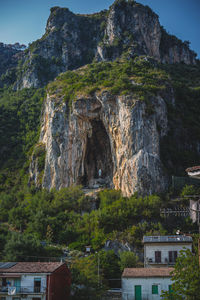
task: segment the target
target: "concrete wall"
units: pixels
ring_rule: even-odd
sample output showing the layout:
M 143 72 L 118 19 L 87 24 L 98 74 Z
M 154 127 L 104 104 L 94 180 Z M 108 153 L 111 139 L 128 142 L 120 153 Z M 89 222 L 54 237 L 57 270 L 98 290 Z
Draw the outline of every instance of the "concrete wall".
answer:
M 155 261 L 155 251 L 161 251 L 161 262 L 167 266 L 169 265 L 165 261 L 169 262 L 169 251 L 175 251 L 179 252 L 177 253 L 178 255 L 180 251 L 186 249 L 190 249 L 188 250 L 192 251 L 192 244 L 187 244 L 189 243 L 182 244 L 184 243 L 179 244 L 171 243 L 167 244 L 151 243 L 153 244 L 148 244 L 144 245 L 144 266 L 147 267 L 156 267 L 156 266 L 160 267 L 160 264 L 155 265 L 157 264 L 151 265 L 153 264 L 148 264 L 147 258 L 149 259 L 151 258 L 154 263 Z
M 168 291 L 169 289 L 169 285 L 173 284 L 172 283 L 170 277 L 151 277 L 149 278 L 122 278 L 122 300 L 135 300 L 135 286 L 137 285 L 141 285 L 142 293 L 142 300 L 156 300 L 161 299 L 161 291 L 163 290 Z M 153 295 L 152 292 L 152 285 L 158 285 L 158 295 Z
M 34 290 L 34 278 L 41 278 L 41 292 L 45 293 L 46 291 L 46 275 L 43 275 L 39 273 L 37 274 L 32 274 L 22 275 L 21 278 L 21 288 L 25 289 L 23 290 L 28 292 L 30 292 Z M 46 294 L 32 293 L 29 294 L 23 297 L 23 300 L 31 300 L 35 298 L 40 298 L 41 300 L 45 300 L 46 298 Z M 16 294 L 15 296 L 10 296 L 6 294 L 5 295 L 1 294 L 0 293 L 0 297 L 6 297 L 6 300 L 13 300 L 14 297 L 18 297 L 21 299 L 20 295 Z M 11 284 L 11 286 L 15 286 L 14 283 L 14 279 L 8 279 Z
M 36 274 L 32 274 L 34 275 L 22 275 L 21 280 L 21 287 L 28 288 L 28 287 L 32 289 L 34 286 L 34 278 L 41 278 L 41 290 L 43 293 L 46 289 L 46 275 Z

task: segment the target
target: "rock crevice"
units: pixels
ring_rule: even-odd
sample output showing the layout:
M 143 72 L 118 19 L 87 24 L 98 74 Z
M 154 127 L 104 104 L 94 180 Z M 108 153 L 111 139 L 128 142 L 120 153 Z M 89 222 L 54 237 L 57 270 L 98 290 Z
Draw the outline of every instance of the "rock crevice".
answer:
M 165 100 L 160 96 L 152 97 L 151 101 L 155 108 L 154 112 L 149 115 L 145 102 L 138 100 L 132 96 L 115 96 L 103 91 L 100 95 L 87 98 L 82 97 L 73 103 L 71 111 L 68 107 L 68 104 L 63 102 L 62 97 L 59 101 L 55 95 L 48 95 L 46 100 L 41 131 L 40 142 L 46 145 L 46 158 L 42 186 L 49 189 L 55 187 L 57 189 L 75 184 L 80 184 L 90 187 L 100 185 L 122 190 L 124 195 L 129 196 L 137 191 L 142 194 L 160 193 L 166 189 L 167 181 L 163 171 L 162 164 L 160 160 L 159 145 L 161 136 L 167 134 L 167 114 Z M 31 165 L 32 170 L 31 174 L 34 174 L 35 170 L 34 161 Z M 101 177 L 97 172 L 101 169 Z

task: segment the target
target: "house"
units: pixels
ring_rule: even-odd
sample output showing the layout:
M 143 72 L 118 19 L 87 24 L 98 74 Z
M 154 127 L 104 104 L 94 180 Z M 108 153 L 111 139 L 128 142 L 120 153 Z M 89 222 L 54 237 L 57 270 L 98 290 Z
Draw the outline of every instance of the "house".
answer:
M 161 299 L 161 295 L 162 291 L 169 291 L 172 289 L 171 286 L 172 285 L 171 278 L 172 277 L 171 273 L 175 269 L 171 268 L 163 267 L 165 268 L 125 268 L 122 277 L 122 300 L 156 300 Z
M 144 267 L 147 268 L 164 267 L 173 266 L 175 263 L 178 255 L 181 250 L 188 249 L 192 252 L 192 237 L 188 236 L 180 235 L 177 235 L 173 236 L 145 236 L 143 237 L 144 249 Z
M 70 292 L 70 285 L 71 281 L 69 269 L 65 263 L 53 262 L 14 262 L 10 263 L 8 262 L 6 263 L 0 263 L 0 300 L 22 300 L 20 299 L 29 300 L 68 300 Z

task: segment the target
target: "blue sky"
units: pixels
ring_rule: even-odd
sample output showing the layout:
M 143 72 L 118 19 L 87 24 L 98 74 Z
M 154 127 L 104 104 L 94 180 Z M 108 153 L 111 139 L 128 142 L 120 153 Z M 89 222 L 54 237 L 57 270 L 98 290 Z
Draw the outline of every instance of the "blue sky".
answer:
M 50 7 L 54 6 L 67 7 L 75 13 L 91 13 L 106 9 L 113 3 L 113 0 L 103 0 L 99 1 L 91 0 L 0 0 L 0 42 L 9 43 L 13 43 L 17 42 L 27 44 L 41 37 L 45 30 L 46 22 L 50 12 L 49 11 Z M 149 6 L 160 16 L 160 22 L 168 32 L 175 35 L 182 40 L 189 40 L 191 43 L 191 49 L 198 53 L 198 57 L 200 58 L 200 40 L 199 36 L 200 24 L 200 0 L 139 0 L 136 1 Z

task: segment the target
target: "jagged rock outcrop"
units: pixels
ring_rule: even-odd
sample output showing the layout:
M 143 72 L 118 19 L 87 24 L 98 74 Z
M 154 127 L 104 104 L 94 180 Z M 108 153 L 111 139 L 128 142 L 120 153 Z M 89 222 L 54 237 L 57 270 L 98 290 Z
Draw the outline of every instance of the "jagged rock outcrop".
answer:
M 19 43 L 13 44 L 8 44 L 0 43 L 0 87 L 3 87 L 5 83 L 6 84 L 12 84 L 16 79 L 15 69 L 17 65 L 19 60 L 23 55 L 23 50 L 25 49 L 25 45 L 20 45 Z
M 42 183 L 43 187 L 49 189 L 55 187 L 57 189 L 75 184 L 82 184 L 86 186 L 93 186 L 98 180 L 98 170 L 102 169 L 102 175 L 100 179 L 107 186 L 122 190 L 123 194 L 129 196 L 137 191 L 142 194 L 160 193 L 166 189 L 167 183 L 160 159 L 159 146 L 161 136 L 164 136 L 167 132 L 167 114 L 165 100 L 160 96 L 152 96 L 151 101 L 151 111 L 146 103 L 133 96 L 113 96 L 107 92 L 103 92 L 98 95 L 90 97 L 81 97 L 73 103 L 71 111 L 68 104 L 56 95 L 47 95 L 41 127 L 40 144 L 45 145 L 46 151 L 45 168 Z M 37 185 L 39 185 L 36 179 L 35 163 L 33 159 L 30 169 L 31 179 Z
M 122 1 L 115 1 L 108 11 L 104 11 L 93 15 L 77 15 L 71 12 L 66 8 L 55 7 L 51 9 L 51 14 L 48 20 L 45 33 L 43 37 L 30 45 L 24 58 L 21 72 L 15 85 L 17 89 L 34 86 L 39 87 L 43 86 L 48 82 L 56 77 L 60 73 L 70 69 L 72 70 L 91 62 L 94 58 L 98 61 L 109 60 L 113 60 L 123 55 L 131 57 L 135 55 L 146 55 L 151 56 L 161 62 L 174 63 L 184 62 L 187 64 L 194 64 L 196 55 L 189 47 L 187 43 L 183 43 L 175 37 L 168 34 L 160 25 L 158 17 L 150 8 L 132 1 L 120 0 Z

